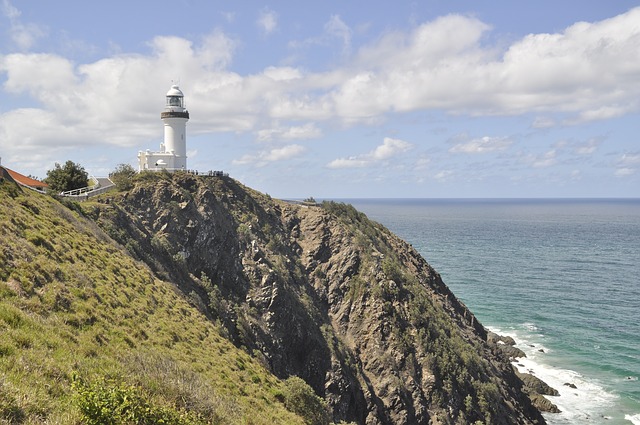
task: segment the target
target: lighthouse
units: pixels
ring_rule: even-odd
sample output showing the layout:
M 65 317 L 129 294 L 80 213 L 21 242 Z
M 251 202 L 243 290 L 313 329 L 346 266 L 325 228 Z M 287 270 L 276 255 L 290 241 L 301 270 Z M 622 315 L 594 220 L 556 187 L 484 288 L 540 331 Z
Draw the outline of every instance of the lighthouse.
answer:
M 186 139 L 186 124 L 189 119 L 189 113 L 185 107 L 184 100 L 184 95 L 177 85 L 172 85 L 166 96 L 166 104 L 164 110 L 161 114 L 161 118 L 164 124 L 164 140 L 160 147 L 160 151 L 156 152 L 148 150 L 138 152 L 139 171 L 149 170 L 156 171 L 166 170 L 167 171 L 187 170 Z

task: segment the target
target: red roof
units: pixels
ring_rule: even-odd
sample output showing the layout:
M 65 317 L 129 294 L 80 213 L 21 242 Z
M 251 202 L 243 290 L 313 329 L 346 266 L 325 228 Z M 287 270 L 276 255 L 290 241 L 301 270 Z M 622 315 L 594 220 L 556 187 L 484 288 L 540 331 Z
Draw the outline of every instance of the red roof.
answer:
M 49 187 L 46 183 L 40 181 L 23 175 L 15 171 L 9 169 L 5 167 L 1 167 L 17 182 L 24 185 L 32 187 L 41 188 Z

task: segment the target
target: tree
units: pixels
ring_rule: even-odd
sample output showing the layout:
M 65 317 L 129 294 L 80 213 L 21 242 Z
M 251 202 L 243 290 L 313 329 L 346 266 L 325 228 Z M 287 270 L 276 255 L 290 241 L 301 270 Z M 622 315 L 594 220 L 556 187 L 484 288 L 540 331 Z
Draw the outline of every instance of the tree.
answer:
M 326 402 L 314 393 L 313 389 L 303 380 L 296 376 L 291 376 L 285 380 L 283 392 L 284 404 L 286 408 L 302 417 L 307 425 L 328 425 L 330 421 L 330 414 Z
M 136 174 L 136 172 L 132 166 L 128 164 L 119 164 L 116 168 L 109 176 L 112 182 L 116 185 L 117 189 L 123 191 L 131 189 L 133 186 L 133 178 Z
M 315 199 L 313 198 L 315 197 L 309 197 L 303 200 L 303 204 L 308 204 L 315 205 L 317 204 Z
M 82 166 L 69 160 L 62 167 L 59 163 L 55 163 L 54 170 L 47 170 L 47 176 L 43 181 L 48 184 L 50 189 L 55 192 L 63 192 L 82 188 L 88 186 L 88 174 Z

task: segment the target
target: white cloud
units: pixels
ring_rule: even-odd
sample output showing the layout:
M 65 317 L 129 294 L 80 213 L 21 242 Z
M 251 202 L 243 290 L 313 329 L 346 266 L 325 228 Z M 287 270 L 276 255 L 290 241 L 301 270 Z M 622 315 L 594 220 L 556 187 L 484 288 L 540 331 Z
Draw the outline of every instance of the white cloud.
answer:
M 406 141 L 386 137 L 381 145 L 377 146 L 374 150 L 362 155 L 336 159 L 327 164 L 327 168 L 361 168 L 369 166 L 375 163 L 387 160 L 403 152 L 405 152 L 411 149 L 412 145 Z
M 362 168 L 370 165 L 371 161 L 370 160 L 352 156 L 347 158 L 339 158 L 334 160 L 327 164 L 327 168 Z
M 636 153 L 630 154 L 626 153 L 621 156 L 621 157 L 619 161 L 620 164 L 627 165 L 640 165 L 640 153 Z
M 298 49 L 303 48 L 332 45 L 336 39 L 340 41 L 342 45 L 342 54 L 345 55 L 351 52 L 351 42 L 353 31 L 342 19 L 339 15 L 332 15 L 323 27 L 324 31 L 321 35 L 307 38 L 301 41 L 290 41 L 288 47 Z
M 570 175 L 571 180 L 574 181 L 580 181 L 582 178 L 582 174 L 580 170 L 573 170 Z
M 633 175 L 637 172 L 640 167 L 640 153 L 624 153 L 618 160 L 615 166 L 616 169 L 614 173 L 616 177 L 625 177 Z
M 599 119 L 618 115 L 632 103 L 632 96 L 623 89 L 628 83 L 630 91 L 637 94 L 638 86 L 629 78 L 640 69 L 640 53 L 637 48 L 640 31 L 637 23 L 640 18 L 640 7 L 616 17 L 595 23 L 580 22 L 569 27 L 561 33 L 529 35 L 519 42 L 512 45 L 503 58 L 502 67 L 507 74 L 505 87 L 511 91 L 510 99 L 527 108 L 552 109 L 556 108 L 579 112 L 583 120 Z
M 537 117 L 534 121 L 531 126 L 532 128 L 541 129 L 550 128 L 555 126 L 556 125 L 556 121 L 552 118 L 548 117 Z
M 534 168 L 545 168 L 553 166 L 557 163 L 557 153 L 556 149 L 551 149 L 543 154 L 537 155 L 531 154 L 524 157 L 523 161 L 529 165 Z
M 220 13 L 223 17 L 227 23 L 232 23 L 235 21 L 236 13 L 234 12 L 220 12 Z
M 13 6 L 9 0 L 3 0 L 2 5 L 2 11 L 4 15 L 8 18 L 12 20 L 16 20 L 20 17 L 21 13 L 15 6 Z
M 479 154 L 504 150 L 511 146 L 512 140 L 506 137 L 495 137 L 483 136 L 485 137 L 473 139 L 467 142 L 457 144 L 450 148 L 448 152 L 455 153 Z
M 267 9 L 262 11 L 256 23 L 263 32 L 268 35 L 275 31 L 277 27 L 278 23 L 278 15 L 273 11 Z
M 290 67 L 277 67 L 271 66 L 266 68 L 263 72 L 264 75 L 276 81 L 283 81 L 298 80 L 302 78 L 303 76 L 300 70 L 296 68 Z
M 557 112 L 572 113 L 582 121 L 618 116 L 638 108 L 637 99 L 640 95 L 640 81 L 632 77 L 640 72 L 640 51 L 637 47 L 640 37 L 640 7 L 613 18 L 594 23 L 578 23 L 556 34 L 531 34 L 515 42 L 501 54 L 498 48 L 482 43 L 482 38 L 491 28 L 477 19 L 452 14 L 422 25 L 409 33 L 393 32 L 359 51 L 352 75 L 334 93 L 337 112 L 355 116 L 361 105 L 367 105 L 366 115 L 382 114 L 391 110 L 402 111 L 437 108 L 480 115 L 493 114 L 521 114 L 527 112 Z M 538 121 L 537 125 L 548 126 L 551 121 Z
M 173 78 L 185 77 L 189 84 L 185 87 L 187 107 L 193 106 L 211 117 L 206 123 L 207 129 L 250 129 L 256 118 L 247 116 L 245 102 L 252 99 L 237 94 L 240 77 L 223 69 L 230 61 L 235 44 L 219 32 L 215 32 L 196 45 L 189 41 L 178 37 L 156 37 L 149 45 L 154 49 L 150 55 L 116 55 L 87 64 L 76 64 L 61 56 L 52 54 L 14 53 L 0 57 L 0 72 L 7 74 L 3 90 L 16 95 L 28 94 L 37 104 L 29 109 L 9 110 L 0 116 L 0 133 L 23 144 L 34 151 L 41 147 L 60 143 L 81 146 L 95 145 L 140 146 L 157 134 L 157 115 L 163 106 L 162 95 L 168 88 Z M 201 131 L 203 124 L 196 124 L 191 128 L 194 133 Z M 251 96 L 260 97 L 257 88 Z M 234 100 L 225 103 L 225 96 Z M 218 114 L 221 109 L 227 114 Z
M 269 163 L 291 159 L 300 155 L 306 151 L 306 148 L 300 145 L 294 144 L 262 151 L 254 155 L 248 154 L 243 156 L 239 159 L 232 161 L 233 164 L 238 165 L 254 165 L 260 167 L 267 165 Z
M 204 37 L 200 46 L 197 47 L 193 53 L 197 58 L 200 61 L 211 70 L 221 70 L 227 67 L 231 63 L 237 43 L 220 31 L 217 30 L 212 33 Z
M 78 84 L 79 80 L 71 61 L 56 55 L 48 54 L 30 54 L 16 53 L 0 57 L 0 71 L 7 72 L 7 78 L 3 88 L 12 93 L 27 92 L 37 100 L 46 104 L 53 102 L 52 106 L 59 105 L 60 95 L 69 96 L 68 88 L 73 87 Z
M 380 161 L 384 160 L 389 159 L 399 153 L 404 152 L 410 149 L 412 145 L 405 141 L 399 139 L 395 139 L 386 137 L 383 141 L 383 144 L 378 146 L 371 152 L 367 155 L 373 160 L 376 161 Z
M 428 167 L 431 163 L 431 158 L 423 156 L 423 157 L 418 158 L 414 166 L 414 170 L 419 171 L 427 169 Z
M 20 21 L 21 14 L 20 10 L 13 6 L 9 0 L 3 0 L 2 5 L 2 13 L 9 21 L 9 33 L 12 40 L 20 50 L 28 50 L 41 38 L 47 34 L 46 28 L 30 23 L 25 24 Z
M 450 170 L 444 170 L 437 173 L 433 176 L 435 180 L 437 180 L 441 182 L 444 182 L 449 180 L 454 176 L 454 172 Z
M 2 148 L 12 155 L 19 149 L 36 154 L 44 146 L 60 143 L 71 146 L 104 145 L 147 147 L 158 132 L 157 116 L 163 102 L 162 98 L 172 80 L 180 78 L 188 108 L 196 113 L 189 124 L 190 134 L 226 131 L 256 133 L 259 140 L 303 140 L 321 135 L 321 122 L 333 120 L 341 124 L 381 122 L 388 114 L 430 109 L 452 113 L 513 115 L 526 113 L 538 117 L 531 126 L 539 129 L 556 125 L 558 118 L 550 118 L 556 111 L 574 119 L 574 123 L 616 117 L 638 109 L 640 94 L 640 26 L 640 7 L 601 22 L 576 24 L 554 34 L 531 34 L 503 48 L 485 37 L 492 29 L 477 18 L 451 14 L 406 30 L 387 32 L 340 63 L 344 64 L 328 72 L 274 65 L 252 75 L 242 75 L 230 70 L 239 42 L 219 30 L 197 40 L 175 37 L 153 37 L 148 54 L 116 53 L 90 63 L 77 63 L 60 55 L 20 53 L 0 55 L 0 72 L 4 78 L 3 91 L 17 97 L 30 97 L 35 103 L 27 109 L 6 109 L 0 116 L 0 134 L 17 143 Z M 353 49 L 352 31 L 339 16 L 334 16 L 325 24 L 322 36 L 302 42 L 316 45 L 339 41 L 344 48 Z M 403 151 L 397 146 L 384 144 L 368 154 L 339 158 L 327 164 L 331 167 L 363 167 Z M 481 138 L 451 147 L 452 152 L 491 152 L 509 148 L 509 139 Z M 277 14 L 265 9 L 260 26 L 266 32 L 278 30 Z M 7 0 L 2 0 L 2 13 L 13 22 L 20 23 L 20 12 Z M 550 155 L 531 158 L 528 163 L 547 167 L 554 159 Z M 257 131 L 265 122 L 294 123 L 289 126 Z M 585 155 L 596 146 L 576 147 L 576 153 Z M 270 152 L 258 154 L 263 160 L 271 158 Z
M 624 106 L 613 105 L 598 107 L 580 112 L 577 116 L 566 121 L 566 124 L 570 125 L 574 125 L 593 121 L 606 120 L 622 116 L 632 111 L 636 107 L 631 103 Z
M 275 148 L 270 151 L 265 155 L 264 159 L 269 162 L 286 160 L 298 156 L 303 153 L 306 149 L 302 146 L 293 144 L 295 145 L 290 145 L 279 148 Z
M 637 169 L 632 168 L 624 167 L 623 168 L 619 168 L 614 172 L 615 176 L 620 177 L 626 177 L 635 174 L 636 170 Z
M 283 140 L 287 141 L 296 140 L 303 140 L 317 138 L 322 135 L 322 131 L 313 123 L 309 123 L 302 126 L 295 126 L 287 128 L 276 128 L 259 130 L 257 133 L 257 139 L 261 142 L 269 142 L 275 140 Z
M 332 15 L 329 21 L 325 24 L 324 28 L 326 33 L 332 37 L 338 38 L 342 41 L 343 47 L 343 53 L 348 53 L 351 48 L 351 43 L 352 31 L 348 25 L 341 19 L 339 15 Z
M 602 142 L 602 139 L 589 139 L 587 142 L 575 146 L 575 153 L 579 155 L 590 155 L 594 153 Z

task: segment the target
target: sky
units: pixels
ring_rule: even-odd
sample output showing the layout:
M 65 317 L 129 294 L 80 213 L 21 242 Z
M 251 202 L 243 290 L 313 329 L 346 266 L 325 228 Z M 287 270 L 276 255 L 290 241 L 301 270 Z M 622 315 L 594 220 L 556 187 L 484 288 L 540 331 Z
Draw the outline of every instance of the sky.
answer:
M 637 1 L 543 0 L 520 2 L 509 0 L 337 1 L 238 1 L 178 0 L 168 1 L 0 0 L 0 155 L 3 166 L 41 179 L 56 164 L 72 160 L 96 177 L 105 176 L 122 163 L 137 167 L 137 152 L 160 149 L 163 136 L 162 112 L 167 91 L 176 82 L 184 93 L 191 120 L 187 124 L 188 167 L 200 171 L 221 170 L 250 187 L 279 198 L 367 198 L 640 197 L 640 8 Z

